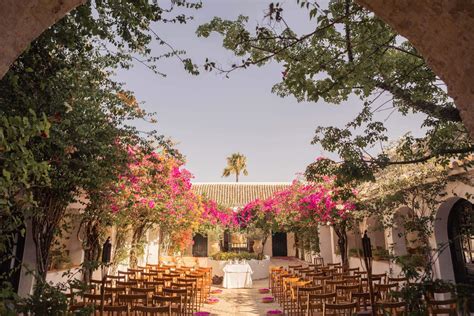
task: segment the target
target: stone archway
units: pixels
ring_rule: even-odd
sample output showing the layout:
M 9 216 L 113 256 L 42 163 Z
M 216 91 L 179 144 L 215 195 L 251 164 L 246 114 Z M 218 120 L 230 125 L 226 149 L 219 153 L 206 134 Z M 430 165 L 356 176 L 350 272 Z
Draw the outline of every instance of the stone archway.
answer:
M 474 80 L 474 37 L 474 4 L 468 0 L 383 0 L 355 0 L 360 4 L 370 10 L 396 30 L 396 32 L 407 38 L 413 44 L 436 74 L 446 83 L 449 96 L 453 98 L 456 106 L 459 110 L 464 124 L 469 132 L 472 139 L 474 139 L 474 90 L 471 85 Z
M 85 0 L 1 0 L 0 5 L 0 42 L 2 46 L 0 50 L 0 80 L 5 74 L 11 65 L 29 45 L 34 40 L 43 32 L 77 6 L 86 2 Z
M 448 237 L 450 241 L 450 249 L 455 279 L 456 283 L 473 284 L 474 282 L 474 239 L 473 228 L 474 224 L 473 215 L 473 207 L 472 203 L 464 199 L 460 199 L 455 203 L 450 212 L 448 219 Z
M 449 215 L 454 205 L 462 199 L 458 197 L 451 197 L 441 204 L 436 215 L 434 226 L 434 244 L 432 244 L 432 248 L 437 249 L 443 249 L 438 255 L 438 260 L 434 264 L 435 277 L 441 279 L 455 282 L 455 275 L 453 267 L 451 250 L 449 246 L 448 223 Z

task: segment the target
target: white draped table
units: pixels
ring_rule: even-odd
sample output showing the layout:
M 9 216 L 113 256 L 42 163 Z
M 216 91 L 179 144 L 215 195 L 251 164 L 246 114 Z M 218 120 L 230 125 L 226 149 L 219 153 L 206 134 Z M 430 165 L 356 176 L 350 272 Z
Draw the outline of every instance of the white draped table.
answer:
M 223 269 L 224 273 L 223 286 L 225 288 L 252 288 L 252 280 L 251 276 L 253 272 L 249 264 L 247 263 L 242 263 L 240 264 L 227 264 Z

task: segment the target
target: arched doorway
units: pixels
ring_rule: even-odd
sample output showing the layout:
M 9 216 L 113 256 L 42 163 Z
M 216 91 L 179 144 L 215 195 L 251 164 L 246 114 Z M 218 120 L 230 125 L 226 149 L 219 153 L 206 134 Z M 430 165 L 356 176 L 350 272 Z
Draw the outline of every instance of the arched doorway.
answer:
M 472 203 L 464 199 L 460 199 L 453 206 L 449 214 L 448 221 L 448 238 L 450 242 L 449 246 L 451 254 L 451 258 L 453 267 L 454 275 L 456 283 L 474 284 L 474 217 Z
M 208 237 L 198 233 L 193 237 L 193 241 L 192 254 L 195 257 L 207 257 L 208 255 Z
M 275 257 L 285 257 L 288 255 L 287 242 L 287 234 L 282 232 L 272 233 L 272 255 Z

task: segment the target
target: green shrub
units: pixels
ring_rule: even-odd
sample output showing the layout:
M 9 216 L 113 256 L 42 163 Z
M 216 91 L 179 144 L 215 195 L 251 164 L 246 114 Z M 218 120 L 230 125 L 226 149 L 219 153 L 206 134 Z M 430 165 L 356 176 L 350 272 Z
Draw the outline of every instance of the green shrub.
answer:
M 372 256 L 374 260 L 389 260 L 390 258 L 390 254 L 388 250 L 383 248 L 379 246 L 378 246 L 374 249 L 372 249 Z
M 397 262 L 399 264 L 402 266 L 410 266 L 420 268 L 425 266 L 427 262 L 426 263 L 426 259 L 423 255 L 419 254 L 406 254 L 408 255 L 403 255 L 398 257 Z
M 362 257 L 363 255 L 362 249 L 358 248 L 351 248 L 349 251 L 349 256 L 356 257 Z
M 240 253 L 232 252 L 221 252 L 214 254 L 212 257 L 213 260 L 225 261 L 234 260 L 249 260 L 254 259 L 258 260 L 258 255 L 254 253 L 244 252 L 238 252 Z

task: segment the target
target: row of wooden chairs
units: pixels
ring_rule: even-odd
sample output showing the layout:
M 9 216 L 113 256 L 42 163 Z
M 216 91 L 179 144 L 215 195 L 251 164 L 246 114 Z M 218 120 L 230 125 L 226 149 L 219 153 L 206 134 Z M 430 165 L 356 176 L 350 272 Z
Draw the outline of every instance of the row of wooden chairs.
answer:
M 370 312 L 371 308 L 369 290 L 369 283 L 365 273 L 354 267 L 343 272 L 341 264 L 330 264 L 326 266 L 316 263 L 308 265 L 294 265 L 286 268 L 280 267 L 275 267 L 270 270 L 269 286 L 278 303 L 282 306 L 287 315 L 312 315 L 320 313 L 329 314 L 351 315 L 355 313 L 364 314 Z M 395 293 L 399 291 L 402 286 L 409 281 L 403 277 L 391 277 L 384 274 L 374 274 L 372 278 L 372 284 L 375 292 L 376 308 L 379 313 L 385 315 L 395 315 L 404 314 L 406 310 L 404 302 L 397 301 Z M 433 297 L 428 298 L 427 302 L 431 315 L 437 315 L 439 311 L 452 315 L 456 315 L 456 299 L 438 300 Z
M 70 298 L 71 302 L 70 309 L 75 310 L 88 306 L 97 309 L 103 305 L 105 315 L 152 315 L 162 313 L 168 308 L 168 312 L 174 315 L 190 315 L 199 310 L 210 293 L 212 268 L 183 269 L 169 268 L 158 270 L 154 266 L 146 269 L 129 269 L 125 271 L 120 271 L 115 275 L 108 275 L 103 282 L 99 280 L 92 280 L 90 285 L 91 293 L 71 293 Z M 104 284 L 104 295 L 101 294 L 101 288 Z

